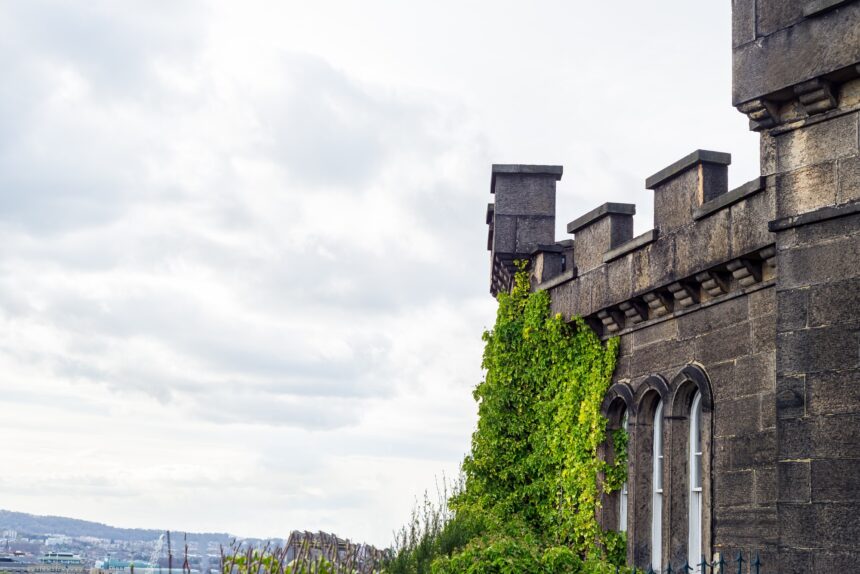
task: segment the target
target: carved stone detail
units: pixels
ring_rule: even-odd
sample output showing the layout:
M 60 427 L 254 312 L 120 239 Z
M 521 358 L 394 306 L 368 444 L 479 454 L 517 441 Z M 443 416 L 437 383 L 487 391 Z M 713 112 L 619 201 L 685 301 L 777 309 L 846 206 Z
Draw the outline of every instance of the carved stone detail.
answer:
M 838 105 L 834 92 L 830 83 L 824 80 L 818 79 L 813 79 L 794 86 L 794 92 L 806 112 L 810 115 L 820 113 L 834 108 Z
M 673 295 L 675 299 L 682 307 L 687 308 L 699 302 L 699 293 L 696 285 L 688 282 L 676 282 L 669 285 L 668 288 Z
M 623 320 L 620 315 L 613 309 L 609 308 L 598 311 L 597 315 L 603 325 L 605 331 L 609 333 L 616 333 L 623 327 Z
M 750 121 L 750 129 L 754 131 L 758 131 L 772 127 L 776 125 L 778 121 L 778 115 L 774 105 L 762 99 L 755 99 L 737 106 L 738 110 L 748 116 Z
M 673 307 L 673 303 L 672 299 L 657 291 L 644 294 L 643 297 L 650 311 L 651 317 L 660 317 L 666 315 L 672 311 Z
M 741 258 L 727 263 L 727 268 L 742 287 L 747 287 L 761 281 L 761 269 L 758 264 L 750 260 Z
M 619 305 L 620 310 L 624 313 L 628 324 L 637 324 L 647 319 L 647 307 L 640 301 L 636 299 L 623 302 Z
M 730 286 L 727 274 L 714 270 L 710 270 L 695 275 L 696 280 L 700 282 L 701 286 L 710 297 L 716 297 L 729 292 Z

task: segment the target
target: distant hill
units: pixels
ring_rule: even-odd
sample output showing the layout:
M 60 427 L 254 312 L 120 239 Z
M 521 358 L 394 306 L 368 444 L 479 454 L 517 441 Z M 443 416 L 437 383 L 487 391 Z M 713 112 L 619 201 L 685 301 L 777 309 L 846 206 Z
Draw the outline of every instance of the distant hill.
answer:
M 46 534 L 58 534 L 70 536 L 88 536 L 107 539 L 126 541 L 141 540 L 156 540 L 165 530 L 126 528 L 119 528 L 100 523 L 71 518 L 55 516 L 39 516 L 26 513 L 9 511 L 0 509 L 0 530 L 12 529 L 20 533 L 39 535 Z M 226 533 L 192 533 L 188 532 L 188 540 L 200 540 L 217 541 L 223 544 L 229 544 L 234 537 Z M 178 535 L 185 534 L 177 531 Z

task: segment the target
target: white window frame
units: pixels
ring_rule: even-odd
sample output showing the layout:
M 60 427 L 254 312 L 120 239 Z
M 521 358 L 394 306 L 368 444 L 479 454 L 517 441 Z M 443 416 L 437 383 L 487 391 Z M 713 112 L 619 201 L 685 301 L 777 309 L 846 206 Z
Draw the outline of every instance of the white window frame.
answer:
M 703 487 L 702 434 L 702 414 L 701 395 L 700 391 L 696 390 L 690 409 L 688 451 L 689 479 L 688 545 L 688 563 L 695 568 L 700 563 L 703 550 L 702 545 L 702 513 Z
M 622 484 L 619 496 L 619 532 L 627 532 L 628 496 L 628 482 L 626 479 Z M 626 409 L 622 421 L 622 429 L 626 434 L 628 431 L 628 412 Z
M 663 401 L 659 400 L 655 410 L 653 425 L 652 486 L 651 564 L 655 572 L 660 572 L 662 568 L 662 521 L 663 499 Z

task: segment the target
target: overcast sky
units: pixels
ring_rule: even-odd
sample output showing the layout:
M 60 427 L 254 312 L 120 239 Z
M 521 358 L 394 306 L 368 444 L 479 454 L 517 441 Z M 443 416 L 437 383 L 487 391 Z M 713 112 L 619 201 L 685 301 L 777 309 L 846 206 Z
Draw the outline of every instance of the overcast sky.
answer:
M 652 227 L 651 193 L 643 188 L 645 178 L 698 147 L 732 152 L 731 186 L 758 175 L 757 138 L 730 103 L 730 3 L 681 0 L 616 2 L 412 0 L 53 2 L 0 0 L 0 323 L 0 507 L 33 513 L 66 515 L 123 526 L 222 531 L 248 536 L 286 536 L 291 529 L 319 529 L 384 546 L 407 518 L 414 500 L 443 473 L 454 476 L 469 444 L 477 410 L 470 393 L 481 378 L 481 332 L 494 321 L 484 218 L 492 163 L 564 164 L 556 219 L 561 240 L 565 223 L 605 201 L 637 202 L 636 233 Z

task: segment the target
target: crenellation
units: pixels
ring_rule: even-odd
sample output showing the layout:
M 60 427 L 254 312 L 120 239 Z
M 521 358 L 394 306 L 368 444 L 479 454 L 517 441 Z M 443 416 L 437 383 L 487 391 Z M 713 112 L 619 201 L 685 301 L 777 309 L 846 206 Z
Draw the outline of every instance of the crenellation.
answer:
M 733 0 L 733 103 L 760 135 L 760 177 L 728 191 L 729 154 L 699 149 L 646 179 L 645 186 L 654 192 L 654 228 L 633 238 L 633 205 L 606 203 L 568 224 L 577 241 L 563 249 L 552 237 L 536 242 L 525 255 L 517 249 L 540 232 L 527 224 L 534 217 L 550 217 L 543 200 L 530 200 L 527 195 L 549 189 L 528 178 L 561 176 L 535 167 L 510 166 L 494 174 L 493 187 L 512 195 L 515 212 L 501 212 L 498 203 L 487 211 L 491 245 L 504 246 L 511 236 L 506 217 L 514 217 L 513 250 L 493 252 L 493 290 L 509 285 L 514 257 L 528 260 L 534 287 L 549 293 L 551 310 L 569 320 L 578 315 L 603 339 L 618 338 L 621 350 L 612 383 L 629 390 L 623 401 L 631 416 L 627 563 L 646 570 L 651 559 L 652 430 L 656 401 L 665 401 L 662 545 L 658 554 L 675 565 L 686 560 L 689 522 L 688 445 L 693 391 L 702 393 L 703 473 L 701 536 L 703 554 L 717 555 L 758 548 L 772 572 L 841 569 L 860 560 L 860 483 L 856 451 L 860 428 L 860 220 L 860 0 Z M 601 509 L 601 523 L 611 527 L 619 511 Z M 521 228 L 529 237 L 516 240 Z

